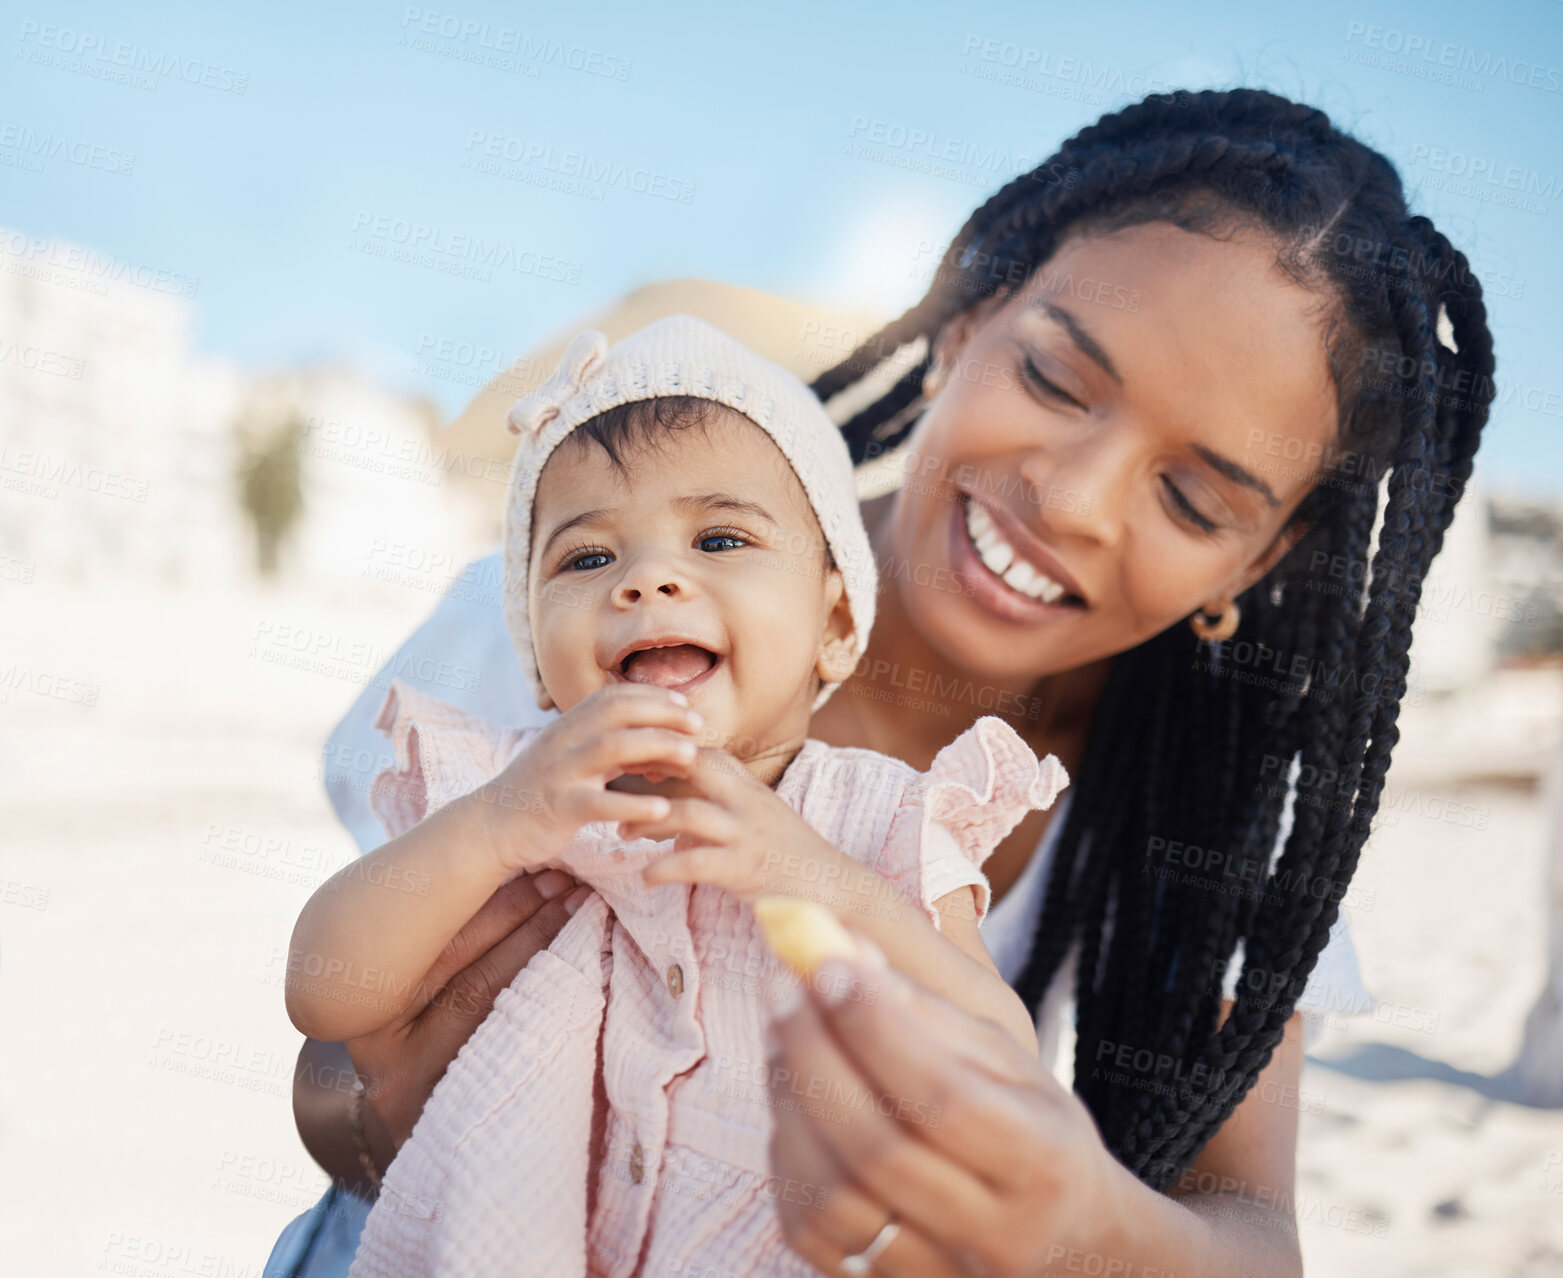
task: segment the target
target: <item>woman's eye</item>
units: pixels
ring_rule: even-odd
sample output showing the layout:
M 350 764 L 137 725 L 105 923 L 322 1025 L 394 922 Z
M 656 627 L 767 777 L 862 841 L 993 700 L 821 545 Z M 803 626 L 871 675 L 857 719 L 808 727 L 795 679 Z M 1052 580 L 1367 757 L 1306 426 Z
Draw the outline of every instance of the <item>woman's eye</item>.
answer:
M 1219 525 L 1209 519 L 1198 510 L 1169 478 L 1164 477 L 1163 482 L 1172 501 L 1181 516 L 1207 533 L 1213 533 L 1219 530 Z
M 1027 356 L 1024 360 L 1024 369 L 1027 377 L 1040 392 L 1050 398 L 1061 401 L 1071 406 L 1082 409 L 1086 406 L 1045 376 L 1031 357 Z
M 735 534 L 726 532 L 704 533 L 697 541 L 697 546 L 704 552 L 713 553 L 740 548 L 748 544 L 747 540 Z
M 606 552 L 598 550 L 589 550 L 574 556 L 567 560 L 564 566 L 566 570 L 575 571 L 590 571 L 603 567 L 612 562 L 612 557 Z

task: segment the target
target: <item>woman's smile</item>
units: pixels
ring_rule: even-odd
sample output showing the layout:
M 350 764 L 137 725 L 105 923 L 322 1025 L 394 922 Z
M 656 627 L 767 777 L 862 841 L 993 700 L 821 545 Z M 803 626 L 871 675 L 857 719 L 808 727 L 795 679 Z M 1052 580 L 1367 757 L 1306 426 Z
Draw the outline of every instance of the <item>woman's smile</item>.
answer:
M 1005 512 L 995 512 L 966 493 L 951 503 L 950 540 L 955 569 L 971 583 L 970 598 L 1004 620 L 1035 624 L 1081 613 L 1088 608 L 1071 575 L 1042 544 Z
M 1252 423 L 1266 421 L 1273 433 L 1322 447 L 1337 435 L 1337 408 L 1314 295 L 1275 267 L 1275 245 L 1252 231 L 1217 240 L 1159 222 L 1105 234 L 1073 236 L 1053 256 L 1060 277 L 1135 279 L 1144 293 L 1136 312 L 1091 307 L 1058 295 L 1052 273 L 949 324 L 935 354 L 942 388 L 928 401 L 908 440 L 908 450 L 938 463 L 928 482 L 900 488 L 889 518 L 894 536 L 917 544 L 916 560 L 949 567 L 961 582 L 960 603 L 951 604 L 948 592 L 898 580 L 894 589 L 915 631 L 950 662 L 962 668 L 980 651 L 986 678 L 1028 680 L 1081 668 L 1181 623 L 1204 603 L 1241 594 L 1288 551 L 1300 531 L 1287 524 L 1313 480 L 1300 470 L 1272 487 L 1255 476 Z M 973 644 L 972 630 L 987 629 L 988 643 Z

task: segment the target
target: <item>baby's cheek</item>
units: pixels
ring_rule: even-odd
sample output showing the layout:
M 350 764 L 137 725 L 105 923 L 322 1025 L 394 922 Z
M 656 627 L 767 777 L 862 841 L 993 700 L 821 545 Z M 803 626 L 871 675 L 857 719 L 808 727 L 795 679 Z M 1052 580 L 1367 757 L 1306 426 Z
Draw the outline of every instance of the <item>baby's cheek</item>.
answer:
M 531 617 L 534 653 L 541 681 L 561 710 L 567 708 L 607 682 L 607 675 L 598 666 L 595 659 L 596 642 L 586 615 L 560 615 L 553 609 L 540 616 L 534 612 Z
M 800 563 L 800 574 L 774 573 L 750 606 L 757 624 L 750 629 L 756 637 L 758 647 L 776 660 L 788 662 L 788 670 L 795 666 L 804 671 L 810 667 L 824 632 L 824 585 L 819 575 L 802 576 Z

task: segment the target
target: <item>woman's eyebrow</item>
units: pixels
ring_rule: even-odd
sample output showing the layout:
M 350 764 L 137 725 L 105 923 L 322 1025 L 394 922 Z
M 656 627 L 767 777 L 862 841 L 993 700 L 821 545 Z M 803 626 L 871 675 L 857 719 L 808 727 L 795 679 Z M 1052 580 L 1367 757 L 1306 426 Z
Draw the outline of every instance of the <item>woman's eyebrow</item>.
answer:
M 1096 340 L 1080 323 L 1072 313 L 1048 299 L 1044 298 L 1036 303 L 1037 307 L 1067 331 L 1078 348 L 1104 371 L 1117 385 L 1122 386 L 1122 378 L 1110 357 Z
M 1236 463 L 1196 443 L 1192 448 L 1203 460 L 1220 474 L 1234 482 L 1258 492 L 1266 501 L 1271 508 L 1278 508 L 1281 504 L 1267 483 Z
M 595 523 L 601 520 L 609 513 L 606 508 L 585 510 L 565 520 L 554 527 L 542 543 L 540 554 L 546 554 L 553 541 L 566 532 L 574 528 Z
M 782 526 L 765 508 L 755 503 L 722 493 L 709 493 L 678 497 L 673 503 L 681 509 L 724 510 L 759 518 L 776 527 Z
M 1121 386 L 1122 379 L 1111 359 L 1098 343 L 1070 312 L 1045 297 L 1036 303 L 1037 307 L 1066 330 L 1079 349 L 1101 367 L 1114 382 Z M 1238 464 L 1200 445 L 1195 445 L 1194 450 L 1203 460 L 1221 475 L 1260 494 L 1271 508 L 1277 508 L 1282 504 L 1267 483 Z

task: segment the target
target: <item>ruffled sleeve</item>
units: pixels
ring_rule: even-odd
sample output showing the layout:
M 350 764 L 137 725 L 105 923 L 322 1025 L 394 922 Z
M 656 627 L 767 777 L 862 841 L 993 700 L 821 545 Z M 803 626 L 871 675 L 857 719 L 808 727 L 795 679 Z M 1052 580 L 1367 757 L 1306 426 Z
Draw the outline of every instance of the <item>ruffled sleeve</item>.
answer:
M 375 777 L 370 790 L 369 806 L 391 837 L 396 837 L 451 801 L 482 786 L 499 773 L 536 729 L 500 729 L 481 718 L 394 680 L 376 721 L 377 729 L 391 738 L 395 762 Z
M 984 717 L 939 752 L 921 785 L 921 817 L 918 829 L 918 874 L 922 903 L 936 926 L 940 920 L 934 901 L 968 884 L 976 889 L 978 920 L 986 916 L 992 892 L 980 866 L 1029 811 L 1047 809 L 1069 782 L 1068 774 L 1054 755 L 1040 761 L 1015 730 L 998 717 Z

